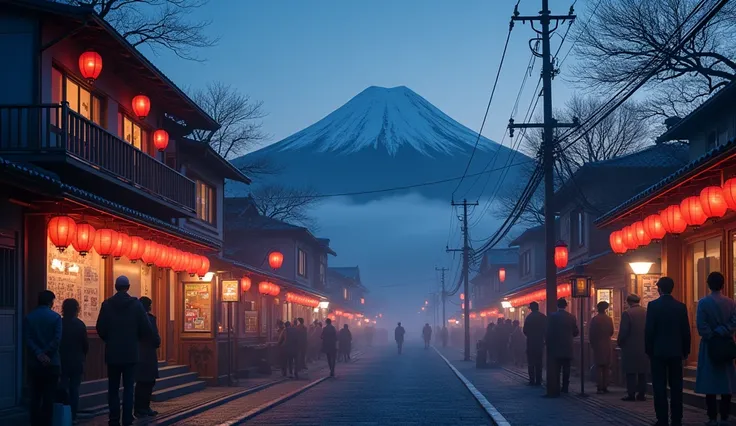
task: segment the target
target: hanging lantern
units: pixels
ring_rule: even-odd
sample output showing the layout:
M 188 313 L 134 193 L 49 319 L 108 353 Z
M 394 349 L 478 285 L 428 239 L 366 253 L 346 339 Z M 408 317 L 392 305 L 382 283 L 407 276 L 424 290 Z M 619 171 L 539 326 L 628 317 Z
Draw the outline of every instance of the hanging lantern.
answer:
M 160 250 L 159 255 L 157 259 L 156 266 L 160 268 L 170 268 L 170 248 L 167 246 L 159 244 Z
M 111 254 L 117 261 L 124 256 L 128 256 L 131 248 L 131 237 L 123 232 L 117 232 L 117 241 Z
M 97 253 L 104 259 L 111 255 L 116 246 L 118 242 L 117 232 L 115 230 L 106 228 L 96 230 L 94 248 Z
M 144 240 L 144 249 L 141 255 L 141 260 L 148 266 L 152 266 L 156 258 L 156 248 L 157 244 L 153 241 L 149 240 Z
M 460 300 L 465 300 L 465 296 L 464 293 L 461 293 L 460 296 Z
M 189 260 L 188 264 L 186 268 L 187 273 L 192 277 L 195 276 L 201 265 L 201 261 L 199 260 L 199 256 L 191 253 L 187 253 L 189 256 Z
M 138 95 L 133 98 L 132 103 L 132 107 L 133 111 L 137 117 L 141 120 L 145 119 L 148 115 L 150 111 L 150 100 L 147 96 L 143 95 Z
M 279 295 L 281 290 L 279 286 L 275 284 L 271 283 L 270 293 L 269 294 L 273 296 L 277 296 Z
M 130 238 L 130 249 L 127 256 L 132 263 L 136 263 L 142 256 L 146 246 L 145 241 L 142 237 L 134 236 Z
M 699 197 L 695 196 L 691 196 L 684 199 L 680 204 L 680 209 L 682 217 L 688 225 L 696 227 L 704 224 L 707 219 L 707 217 L 704 212 Z
M 270 267 L 275 270 L 281 268 L 284 258 L 282 253 L 278 251 L 274 251 L 269 254 L 269 259 L 268 257 Z
M 242 292 L 248 292 L 250 289 L 252 285 L 251 279 L 247 276 L 243 276 L 240 281 L 241 289 Z
M 631 225 L 634 232 L 637 243 L 640 246 L 645 246 L 651 243 L 651 238 L 646 231 L 646 230 L 642 221 L 638 221 Z
M 76 223 L 70 216 L 53 216 L 50 220 L 47 226 L 47 233 L 49 238 L 59 252 L 63 252 L 74 240 L 76 233 Z
M 502 284 L 505 281 L 506 277 L 506 272 L 505 268 L 499 268 L 498 274 L 499 278 L 499 280 Z
M 167 148 L 169 141 L 169 136 L 168 132 L 162 129 L 158 129 L 153 134 L 153 139 L 154 145 L 158 151 L 162 152 Z
M 651 239 L 655 241 L 660 240 L 666 235 L 666 231 L 662 223 L 661 218 L 659 214 L 654 214 L 645 218 L 643 222 L 645 230 Z
M 183 254 L 180 250 L 172 248 L 171 261 L 171 268 L 176 272 L 181 272 L 185 270 L 183 259 Z
M 622 254 L 626 252 L 627 248 L 624 242 L 623 236 L 623 232 L 619 230 L 620 231 L 615 231 L 610 234 L 609 241 L 612 251 L 617 254 Z
M 565 242 L 559 240 L 555 246 L 554 255 L 554 261 L 556 266 L 561 269 L 566 267 L 568 262 L 568 248 Z
M 84 256 L 93 248 L 95 239 L 95 228 L 87 222 L 82 222 L 76 225 L 76 232 L 71 244 L 77 252 L 82 256 Z
M 85 79 L 91 84 L 98 78 L 102 70 L 103 64 L 101 56 L 97 52 L 91 51 L 86 51 L 80 55 L 78 63 L 80 72 Z
M 728 208 L 732 210 L 736 210 L 736 178 L 731 178 L 724 183 L 722 187 L 724 199 L 726 203 Z
M 663 227 L 667 233 L 674 234 L 679 234 L 685 231 L 687 224 L 682 216 L 680 206 L 678 205 L 672 205 L 661 211 L 660 216 Z
M 198 276 L 202 277 L 208 272 L 210 267 L 210 263 L 209 259 L 205 256 L 199 256 L 200 264 L 196 272 Z
M 638 248 L 638 244 L 635 232 L 632 226 L 627 226 L 622 229 L 623 235 L 623 240 L 625 245 L 627 249 L 632 250 Z
M 722 188 L 718 186 L 710 186 L 703 189 L 700 194 L 700 202 L 704 215 L 709 218 L 719 218 L 724 216 L 728 208 Z

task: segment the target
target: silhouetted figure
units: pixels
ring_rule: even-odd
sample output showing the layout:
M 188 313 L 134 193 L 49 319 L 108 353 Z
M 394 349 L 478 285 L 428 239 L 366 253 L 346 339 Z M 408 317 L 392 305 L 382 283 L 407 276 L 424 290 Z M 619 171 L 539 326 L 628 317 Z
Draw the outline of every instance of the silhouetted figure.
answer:
M 608 373 L 609 373 L 612 357 L 611 339 L 614 333 L 614 327 L 612 319 L 606 312 L 609 307 L 608 302 L 602 301 L 597 304 L 597 312 L 599 313 L 590 320 L 589 333 L 589 340 L 593 354 L 593 360 L 596 367 L 597 379 L 597 394 L 609 393 L 607 388 L 609 380 Z
M 154 416 L 158 414 L 156 411 L 152 410 L 150 406 L 152 394 L 156 381 L 159 377 L 157 349 L 161 346 L 161 340 L 156 321 L 156 317 L 151 313 L 152 305 L 152 300 L 147 297 L 141 297 L 140 300 L 147 314 L 150 324 L 152 330 L 152 334 L 148 340 L 142 340 L 140 343 L 140 356 L 136 372 L 136 383 L 134 408 L 135 416 L 139 418 L 147 416 Z
M 647 386 L 646 376 L 649 370 L 649 361 L 645 349 L 645 339 L 646 309 L 640 306 L 640 297 L 635 294 L 630 294 L 627 298 L 628 309 L 622 313 L 617 342 L 621 349 L 622 361 L 622 370 L 626 376 L 627 396 L 622 399 L 626 401 L 646 401 L 645 395 Z
M 395 329 L 395 340 L 397 344 L 398 348 L 398 354 L 401 354 L 404 341 L 405 330 L 402 326 L 400 321 Z
M 529 306 L 531 313 L 526 317 L 523 329 L 526 339 L 526 348 L 529 377 L 529 385 L 534 386 L 540 386 L 542 379 L 543 358 L 545 341 L 547 330 L 547 317 L 539 311 L 539 304 L 536 302 L 531 302 Z
M 723 423 L 727 425 L 731 406 L 731 396 L 736 390 L 736 368 L 733 361 L 724 361 L 713 358 L 710 347 L 714 339 L 733 339 L 736 328 L 736 301 L 722 294 L 725 282 L 724 276 L 718 272 L 711 272 L 706 280 L 711 293 L 698 302 L 697 311 L 697 327 L 700 338 L 695 392 L 706 395 L 707 414 L 709 419 L 708 426 L 718 426 L 718 413 Z M 717 395 L 721 395 L 720 406 L 717 401 Z
M 322 346 L 322 350 L 326 355 L 331 377 L 335 377 L 335 366 L 337 351 L 337 341 L 338 339 L 336 330 L 332 323 L 331 319 L 325 319 L 325 325 L 321 332 Z
M 496 327 L 494 323 L 491 322 L 487 325 L 483 339 L 483 348 L 484 350 L 487 357 L 487 362 L 491 364 L 495 362 L 497 354 L 495 349 L 496 337 Z
M 428 349 L 430 345 L 432 333 L 432 329 L 428 323 L 427 322 L 423 328 L 422 333 L 425 345 L 425 349 Z
M 132 425 L 133 421 L 135 371 L 139 359 L 140 341 L 151 341 L 153 333 L 148 316 L 141 302 L 128 294 L 130 284 L 127 277 L 120 275 L 115 282 L 116 294 L 102 303 L 96 326 L 98 334 L 105 343 L 105 356 L 108 372 L 108 391 L 109 425 L 119 425 L 121 418 L 121 409 L 119 392 L 122 376 L 123 388 L 122 421 L 123 426 Z
M 89 348 L 86 325 L 78 317 L 80 306 L 76 299 L 71 298 L 63 301 L 62 306 L 62 334 L 60 347 L 61 369 L 61 388 L 67 392 L 73 423 L 77 420 L 79 397 L 79 391 L 83 374 L 86 357 Z
M 54 293 L 45 289 L 38 294 L 38 306 L 26 316 L 24 325 L 26 336 L 25 340 L 29 355 L 28 366 L 30 385 L 30 421 L 32 426 L 51 426 L 54 400 L 57 389 L 61 365 L 59 349 L 62 337 L 62 318 L 52 310 L 55 298 Z
M 299 371 L 307 370 L 306 363 L 306 357 L 308 346 L 308 332 L 307 328 L 304 324 L 304 318 L 297 318 L 298 323 L 297 328 L 298 340 L 297 367 Z
M 579 335 L 579 330 L 574 316 L 566 311 L 567 306 L 567 302 L 564 298 L 560 298 L 557 303 L 558 311 L 550 315 L 548 321 L 547 335 L 546 339 L 548 352 L 553 362 L 553 366 L 548 368 L 553 368 L 555 380 L 559 380 L 560 372 L 562 373 L 562 383 L 560 389 L 562 393 L 569 393 L 569 384 L 571 361 L 573 357 L 573 339 Z
M 505 320 L 502 318 L 498 318 L 496 326 L 494 329 L 494 334 L 493 345 L 496 354 L 494 358 L 496 363 L 500 365 L 504 364 L 506 360 L 506 354 L 508 346 L 508 336 L 505 324 Z
M 342 360 L 346 362 L 350 360 L 351 345 L 352 339 L 352 335 L 349 329 L 348 324 L 345 324 L 338 334 L 339 356 Z
M 526 342 L 526 338 L 520 326 L 520 322 L 518 320 L 514 320 L 512 324 L 512 330 L 510 338 L 510 350 L 513 357 L 514 365 L 518 367 L 523 367 L 525 360 Z
M 285 362 L 282 363 L 282 376 L 285 376 L 288 370 L 289 377 L 299 378 L 299 370 L 297 364 L 297 358 L 300 338 L 298 330 L 287 320 L 278 345 L 283 349 L 285 357 Z
M 670 394 L 670 405 L 672 426 L 682 426 L 683 406 L 683 362 L 690 354 L 691 335 L 687 309 L 686 305 L 678 301 L 671 295 L 675 284 L 671 278 L 663 277 L 658 280 L 657 285 L 660 297 L 648 304 L 645 331 L 645 350 L 651 361 L 652 384 L 654 396 L 654 403 L 657 420 L 657 426 L 668 426 L 667 387 L 669 382 Z

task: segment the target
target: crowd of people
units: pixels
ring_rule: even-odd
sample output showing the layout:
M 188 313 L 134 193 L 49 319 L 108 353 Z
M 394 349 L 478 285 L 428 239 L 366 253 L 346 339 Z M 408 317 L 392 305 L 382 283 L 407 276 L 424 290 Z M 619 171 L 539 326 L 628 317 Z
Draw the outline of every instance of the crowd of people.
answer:
M 516 366 L 523 366 L 526 358 L 525 353 L 526 339 L 520 326 L 520 322 L 517 320 L 498 318 L 496 323 L 490 323 L 486 328 L 485 333 L 479 340 L 477 348 L 481 359 L 481 363 L 489 363 L 493 365 L 500 365 L 512 363 Z
M 335 363 L 339 361 L 347 362 L 351 360 L 352 340 L 352 334 L 347 323 L 337 332 L 330 319 L 325 320 L 325 326 L 317 320 L 307 327 L 303 318 L 295 318 L 292 322 L 277 320 L 277 336 L 278 358 L 283 378 L 287 376 L 298 380 L 300 372 L 308 371 L 307 363 L 321 359 L 322 352 L 326 355 L 332 377 L 334 375 Z

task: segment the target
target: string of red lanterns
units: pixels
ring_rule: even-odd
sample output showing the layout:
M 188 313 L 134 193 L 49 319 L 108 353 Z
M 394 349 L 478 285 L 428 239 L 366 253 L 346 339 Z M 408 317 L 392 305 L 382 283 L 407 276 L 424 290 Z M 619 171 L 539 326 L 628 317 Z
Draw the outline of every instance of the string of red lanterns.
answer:
M 286 301 L 297 304 L 314 308 L 319 305 L 319 300 L 289 292 L 286 292 Z
M 524 306 L 534 301 L 539 301 L 546 300 L 546 289 L 542 289 L 527 294 L 510 299 L 509 301 L 513 307 Z M 562 298 L 571 296 L 571 284 L 562 284 L 557 286 L 557 297 Z
M 280 289 L 281 290 L 279 286 L 273 283 L 265 281 L 259 283 L 259 293 L 260 293 L 264 295 L 276 296 L 280 293 Z

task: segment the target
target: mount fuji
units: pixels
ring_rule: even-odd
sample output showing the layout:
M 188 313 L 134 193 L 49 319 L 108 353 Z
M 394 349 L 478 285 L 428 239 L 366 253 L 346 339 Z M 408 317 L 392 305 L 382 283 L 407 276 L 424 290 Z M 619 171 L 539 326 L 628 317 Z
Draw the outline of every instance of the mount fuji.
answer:
M 234 165 L 241 166 L 266 160 L 280 171 L 277 175 L 261 177 L 256 184 L 283 183 L 289 186 L 309 186 L 321 194 L 370 193 L 351 197 L 356 201 L 368 201 L 389 195 L 416 192 L 426 197 L 449 201 L 458 180 L 388 192 L 375 191 L 385 188 L 401 187 L 454 178 L 462 175 L 478 138 L 477 133 L 455 121 L 425 99 L 407 87 L 384 88 L 372 86 L 359 93 L 345 104 L 314 124 L 278 142 L 233 160 Z M 503 177 L 505 182 L 512 183 L 518 179 L 522 166 L 516 165 L 527 161 L 528 157 L 481 136 L 468 174 L 492 170 L 481 175 L 473 197 L 477 196 L 486 179 L 494 183 Z M 251 190 L 247 186 L 231 182 L 227 185 L 229 197 L 246 195 Z M 465 179 L 458 193 L 462 195 L 470 188 L 476 177 Z

